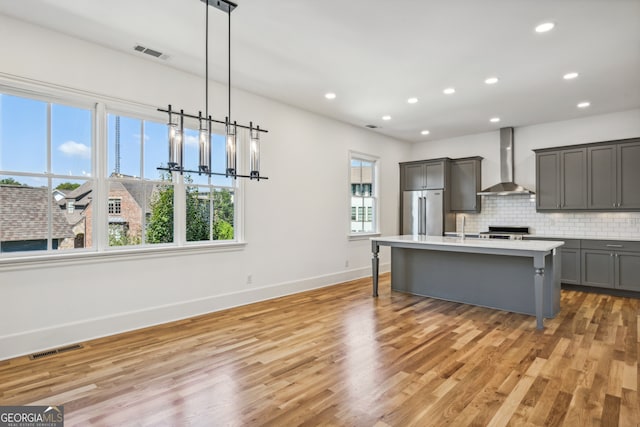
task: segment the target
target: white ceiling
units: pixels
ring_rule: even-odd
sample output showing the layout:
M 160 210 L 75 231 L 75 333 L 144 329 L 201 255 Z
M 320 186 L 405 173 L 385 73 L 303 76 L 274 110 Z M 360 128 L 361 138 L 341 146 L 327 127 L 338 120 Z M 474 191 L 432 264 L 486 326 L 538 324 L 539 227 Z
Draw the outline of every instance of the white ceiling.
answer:
M 381 126 L 376 131 L 405 141 L 421 141 L 484 132 L 507 126 L 520 126 L 631 109 L 640 107 L 640 0 L 308 0 L 237 0 L 238 7 L 232 14 L 232 85 L 273 99 L 359 126 L 370 124 Z M 0 0 L 1 13 L 137 56 L 204 76 L 204 26 L 205 4 L 198 0 Z M 210 78 L 226 83 L 227 15 L 210 7 Z M 132 50 L 137 43 L 167 54 L 167 60 L 155 59 Z M 545 20 L 557 23 L 555 29 L 545 34 L 534 33 L 534 27 Z M 576 80 L 564 81 L 563 75 L 573 70 L 581 74 Z M 500 83 L 490 86 L 483 82 L 489 76 L 498 76 Z M 576 103 L 587 99 L 592 104 L 588 109 L 576 109 Z M 455 95 L 444 95 L 442 90 L 451 86 L 456 88 Z M 328 91 L 338 94 L 332 102 L 323 97 Z M 502 119 L 497 125 L 488 121 L 495 115 Z M 407 104 L 408 97 L 418 97 L 419 103 Z M 382 115 L 392 115 L 391 121 L 382 121 Z M 431 132 L 429 136 L 419 134 L 425 128 Z

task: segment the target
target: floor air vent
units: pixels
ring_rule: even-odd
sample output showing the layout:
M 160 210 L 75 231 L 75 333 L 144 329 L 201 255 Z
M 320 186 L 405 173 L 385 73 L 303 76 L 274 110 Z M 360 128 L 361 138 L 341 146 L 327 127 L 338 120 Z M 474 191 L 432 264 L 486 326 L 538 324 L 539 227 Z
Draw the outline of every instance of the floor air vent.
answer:
M 67 352 L 80 349 L 84 347 L 80 344 L 69 345 L 71 346 L 62 347 L 57 349 L 49 350 L 37 353 L 31 354 L 28 358 L 32 360 L 37 360 L 46 357 Z

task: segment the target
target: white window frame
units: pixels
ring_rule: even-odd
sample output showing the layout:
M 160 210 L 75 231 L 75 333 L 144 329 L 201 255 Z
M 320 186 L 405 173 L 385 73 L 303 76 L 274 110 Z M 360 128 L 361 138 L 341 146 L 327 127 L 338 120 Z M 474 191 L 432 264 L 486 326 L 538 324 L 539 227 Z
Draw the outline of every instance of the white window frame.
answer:
M 352 150 L 349 150 L 348 154 L 347 173 L 347 210 L 348 216 L 347 231 L 349 240 L 361 240 L 380 235 L 380 198 L 379 194 L 380 172 L 380 158 L 377 156 Z M 371 162 L 373 163 L 372 193 L 370 197 L 373 201 L 372 211 L 373 232 L 355 232 L 351 231 L 352 206 L 351 205 L 352 196 L 351 181 L 351 164 L 353 160 L 359 160 Z M 358 211 L 356 208 L 356 217 L 359 218 Z M 365 208 L 364 212 L 367 213 Z
M 157 111 L 157 107 L 102 95 L 18 77 L 0 74 L 0 93 L 51 103 L 89 109 L 92 113 L 92 175 L 88 180 L 93 182 L 93 214 L 92 247 L 65 251 L 48 249 L 44 251 L 9 252 L 0 254 L 0 270 L 6 268 L 28 268 L 33 263 L 75 264 L 85 259 L 100 259 L 109 260 L 136 257 L 147 257 L 153 254 L 159 255 L 163 253 L 201 251 L 214 252 L 239 250 L 245 246 L 243 225 L 244 183 L 237 179 L 230 188 L 234 193 L 234 240 L 185 242 L 186 213 L 181 212 L 186 204 L 183 197 L 177 199 L 173 209 L 180 212 L 174 220 L 174 242 L 170 244 L 112 247 L 108 246 L 108 191 L 109 183 L 107 172 L 108 141 L 107 136 L 107 114 L 119 114 L 139 119 L 160 122 L 166 121 L 166 114 Z M 174 172 L 175 193 L 184 192 L 184 183 L 180 174 Z M 238 147 L 239 165 L 244 166 L 248 162 L 244 157 L 241 147 Z M 30 176 L 39 174 L 9 171 L 12 176 Z M 50 180 L 67 177 L 51 174 L 41 174 Z

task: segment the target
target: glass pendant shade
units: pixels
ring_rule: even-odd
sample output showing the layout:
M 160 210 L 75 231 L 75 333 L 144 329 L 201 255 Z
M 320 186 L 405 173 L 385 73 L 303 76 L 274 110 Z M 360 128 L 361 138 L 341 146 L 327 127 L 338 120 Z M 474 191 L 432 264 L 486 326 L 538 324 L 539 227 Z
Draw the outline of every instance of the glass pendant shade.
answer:
M 226 175 L 236 175 L 236 162 L 237 158 L 236 153 L 237 142 L 237 138 L 236 123 L 232 124 L 228 122 L 227 125 L 227 131 L 226 154 Z
M 170 117 L 170 122 L 168 123 L 169 135 L 169 163 L 168 165 L 170 169 L 180 169 L 183 162 L 183 138 L 182 117 Z
M 256 178 L 260 176 L 259 170 L 260 168 L 260 142 L 259 129 L 254 129 L 250 125 L 250 178 Z
M 203 124 L 201 121 L 200 125 L 199 138 L 199 171 L 207 173 L 211 171 L 211 146 L 210 131 L 209 122 Z

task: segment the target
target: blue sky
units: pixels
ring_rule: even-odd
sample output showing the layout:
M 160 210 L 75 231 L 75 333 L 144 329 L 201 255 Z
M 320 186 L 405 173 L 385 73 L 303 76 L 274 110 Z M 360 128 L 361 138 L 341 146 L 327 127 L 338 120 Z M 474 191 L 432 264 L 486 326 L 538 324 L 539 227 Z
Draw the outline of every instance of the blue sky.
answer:
M 0 170 L 39 173 L 47 173 L 47 103 L 35 100 L 0 94 Z M 93 176 L 91 161 L 92 110 L 53 104 L 51 111 L 51 173 L 70 177 L 67 181 L 82 182 L 82 177 Z M 143 176 L 147 179 L 158 179 L 160 175 L 156 168 L 167 163 L 168 152 L 166 123 L 144 121 L 144 137 L 141 120 L 120 116 L 120 173 L 138 177 Z M 185 168 L 198 170 L 198 144 L 197 131 L 188 129 L 185 133 Z M 212 140 L 212 170 L 223 172 L 225 167 L 224 135 L 213 135 Z M 108 118 L 108 175 L 115 171 L 115 116 L 110 114 Z M 34 186 L 46 185 L 46 179 L 15 176 L 16 180 Z M 211 184 L 230 185 L 232 180 L 222 177 L 211 177 Z M 193 183 L 206 184 L 209 177 L 193 175 Z M 3 174 L 0 179 L 11 175 Z

